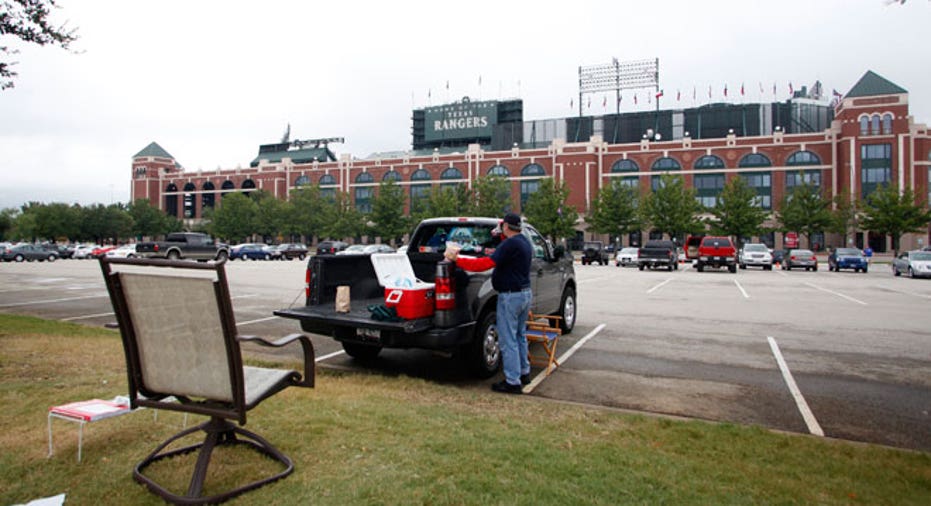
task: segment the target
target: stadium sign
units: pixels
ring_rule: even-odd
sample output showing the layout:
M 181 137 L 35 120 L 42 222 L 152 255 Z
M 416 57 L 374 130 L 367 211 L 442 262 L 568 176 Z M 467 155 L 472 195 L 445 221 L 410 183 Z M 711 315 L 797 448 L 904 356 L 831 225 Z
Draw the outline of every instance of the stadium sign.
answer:
M 484 138 L 490 138 L 497 120 L 497 102 L 493 101 L 477 102 L 471 102 L 466 96 L 461 102 L 425 108 L 425 138 L 426 142 L 449 140 Z

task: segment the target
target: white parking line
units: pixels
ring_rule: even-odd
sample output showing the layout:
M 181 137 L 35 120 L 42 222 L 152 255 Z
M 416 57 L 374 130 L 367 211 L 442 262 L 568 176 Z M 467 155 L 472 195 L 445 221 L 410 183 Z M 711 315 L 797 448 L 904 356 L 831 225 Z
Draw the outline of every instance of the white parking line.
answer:
M 235 325 L 239 326 L 252 324 L 271 320 L 279 318 L 278 316 L 270 316 L 272 317 L 261 318 L 259 319 L 242 322 L 239 322 Z
M 315 362 L 320 362 L 327 359 L 343 354 L 345 354 L 345 350 L 340 350 L 335 352 L 315 358 Z
M 744 297 L 744 298 L 749 299 L 750 297 L 738 281 L 739 280 L 734 279 L 733 281 L 740 291 Z
M 647 294 L 651 293 L 656 290 L 673 280 L 673 278 L 670 278 L 658 284 L 651 288 L 646 292 Z
M 590 332 L 581 339 L 566 352 L 556 359 L 559 364 L 563 364 L 582 346 L 589 340 L 602 330 L 607 326 L 603 323 L 598 325 L 595 329 Z M 527 385 L 523 388 L 523 392 L 527 394 L 531 393 L 536 386 L 540 384 L 546 377 L 546 370 L 543 370 Z
M 72 321 L 91 318 L 114 315 L 116 313 L 110 312 L 106 312 L 108 313 L 103 313 L 87 315 L 78 316 L 65 318 L 61 319 L 61 321 Z
M 869 305 L 865 302 L 846 295 L 815 285 L 811 283 L 805 282 L 804 284 L 812 288 L 829 293 L 853 302 L 863 305 Z
M 800 391 L 782 355 L 777 343 L 773 337 L 768 336 L 767 338 L 774 356 L 777 362 L 786 383 L 807 426 L 810 433 L 820 436 L 824 436 L 824 432 L 817 421 Z
M 5 304 L 0 305 L 0 308 L 17 307 L 22 306 L 42 304 L 80 300 L 93 298 L 110 297 L 105 293 L 101 295 L 93 295 L 78 297 L 63 298 L 24 302 Z

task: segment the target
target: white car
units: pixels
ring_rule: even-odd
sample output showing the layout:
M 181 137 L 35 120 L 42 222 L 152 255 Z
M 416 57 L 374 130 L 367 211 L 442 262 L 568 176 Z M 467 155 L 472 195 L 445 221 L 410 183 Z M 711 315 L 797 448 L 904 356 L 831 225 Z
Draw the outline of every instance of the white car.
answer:
M 639 249 L 634 247 L 627 247 L 621 249 L 616 255 L 615 260 L 616 266 L 638 266 L 638 255 Z
M 81 245 L 75 248 L 72 258 L 75 259 L 85 259 L 92 258 L 91 253 L 94 249 L 102 247 L 100 245 L 88 244 L 84 244 L 86 245 Z
M 127 244 L 114 249 L 109 251 L 105 254 L 107 258 L 136 258 L 136 244 Z
M 745 269 L 749 266 L 754 266 L 761 267 L 765 270 L 772 270 L 773 264 L 773 256 L 769 249 L 765 244 L 757 243 L 748 243 L 743 246 L 738 255 L 738 263 L 740 268 Z

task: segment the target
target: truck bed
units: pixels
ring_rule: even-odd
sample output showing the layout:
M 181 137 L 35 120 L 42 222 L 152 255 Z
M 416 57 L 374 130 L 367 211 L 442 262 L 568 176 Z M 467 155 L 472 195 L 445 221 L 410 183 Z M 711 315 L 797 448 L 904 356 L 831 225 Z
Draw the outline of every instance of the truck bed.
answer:
M 277 316 L 311 322 L 330 323 L 337 323 L 341 325 L 355 327 L 397 331 L 405 333 L 413 333 L 422 332 L 433 327 L 432 317 L 412 320 L 393 321 L 381 321 L 373 319 L 367 308 L 370 305 L 384 304 L 384 298 L 373 298 L 369 299 L 351 300 L 349 313 L 336 313 L 334 304 L 296 307 L 278 310 L 273 313 Z

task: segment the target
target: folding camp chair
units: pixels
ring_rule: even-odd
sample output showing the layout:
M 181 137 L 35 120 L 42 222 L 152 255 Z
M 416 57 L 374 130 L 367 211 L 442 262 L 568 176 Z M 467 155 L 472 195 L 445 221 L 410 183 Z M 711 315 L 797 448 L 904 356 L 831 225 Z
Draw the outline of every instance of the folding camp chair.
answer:
M 168 502 L 188 504 L 217 503 L 285 477 L 293 471 L 293 462 L 262 437 L 241 427 L 246 424 L 246 413 L 265 399 L 290 386 L 313 387 L 315 375 L 313 346 L 306 336 L 296 334 L 271 342 L 255 337 L 238 336 L 223 262 L 207 263 L 153 259 L 109 259 L 102 257 L 100 263 L 120 329 L 127 366 L 130 404 L 133 409 L 141 406 L 210 416 L 209 420 L 195 427 L 186 429 L 166 440 L 134 468 L 133 477 Z M 242 445 L 278 462 L 284 468 L 280 472 L 210 496 L 201 495 L 214 448 L 222 445 Z M 244 341 L 277 347 L 298 341 L 303 347 L 304 367 L 303 372 L 243 366 L 239 343 Z M 142 473 L 151 463 L 199 451 L 187 493 L 179 496 Z M 200 431 L 205 432 L 205 439 L 192 445 L 170 450 L 164 450 L 180 439 Z
M 559 337 L 562 333 L 559 324 L 560 316 L 554 315 L 536 315 L 530 311 L 528 317 L 526 335 L 528 341 L 528 345 L 532 343 L 537 343 L 541 344 L 544 354 L 536 354 L 532 353 L 528 349 L 528 357 L 532 365 L 543 366 L 546 368 L 546 375 L 549 375 L 559 364 L 555 356 Z

